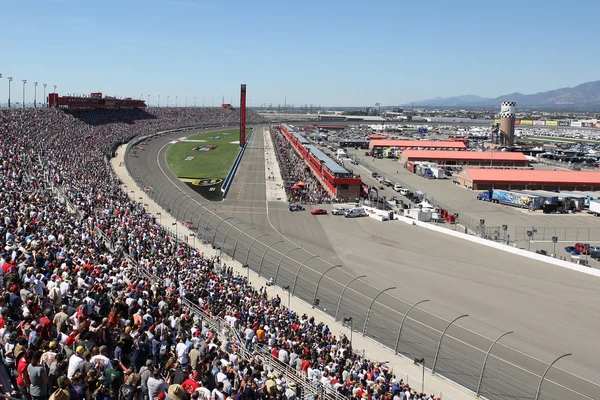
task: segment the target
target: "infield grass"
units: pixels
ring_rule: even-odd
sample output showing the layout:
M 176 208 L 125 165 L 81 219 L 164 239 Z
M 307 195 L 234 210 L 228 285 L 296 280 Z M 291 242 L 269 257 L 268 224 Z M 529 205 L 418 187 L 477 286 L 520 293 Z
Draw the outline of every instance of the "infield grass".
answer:
M 208 132 L 202 133 L 188 137 L 184 141 L 174 144 L 168 149 L 166 157 L 169 165 L 174 174 L 181 178 L 216 178 L 225 179 L 230 170 L 233 163 L 239 152 L 239 130 L 224 130 L 226 131 Z M 217 147 L 207 151 L 201 151 L 197 150 L 198 147 L 211 145 Z M 186 161 L 187 157 L 194 157 L 192 160 Z

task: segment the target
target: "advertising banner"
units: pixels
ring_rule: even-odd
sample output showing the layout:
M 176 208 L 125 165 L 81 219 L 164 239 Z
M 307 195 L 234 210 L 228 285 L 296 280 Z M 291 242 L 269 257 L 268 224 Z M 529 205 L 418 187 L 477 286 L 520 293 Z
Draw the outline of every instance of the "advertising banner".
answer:
M 582 127 L 586 127 L 590 128 L 594 126 L 595 125 L 591 122 L 582 122 L 581 125 Z
M 596 122 L 594 125 L 595 128 L 600 128 L 600 122 Z
M 531 120 L 521 120 L 520 125 L 533 125 L 533 121 Z
M 549 120 L 550 121 L 546 121 L 546 126 L 558 126 L 558 122 L 557 121 Z
M 520 125 L 521 121 L 522 120 L 515 120 L 515 125 Z
M 501 120 L 499 119 L 495 119 L 494 122 L 494 124 L 500 124 L 501 122 Z
M 570 126 L 570 121 L 566 120 L 568 121 L 558 121 L 558 125 L 561 126 Z
M 580 121 L 571 121 L 570 126 L 573 127 L 581 127 L 582 125 Z
M 545 123 L 546 121 L 539 120 L 535 120 L 534 122 L 533 120 L 533 125 L 537 126 L 541 126 L 545 125 Z

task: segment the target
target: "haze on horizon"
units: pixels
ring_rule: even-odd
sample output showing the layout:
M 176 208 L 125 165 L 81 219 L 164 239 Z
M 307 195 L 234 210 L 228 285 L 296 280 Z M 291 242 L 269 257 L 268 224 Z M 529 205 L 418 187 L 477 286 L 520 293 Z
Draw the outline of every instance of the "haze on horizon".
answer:
M 600 3 L 583 0 L 565 2 L 527 1 L 482 2 L 473 0 L 413 2 L 384 0 L 374 3 L 352 0 L 258 1 L 178 0 L 110 0 L 100 3 L 70 0 L 23 0 L 3 3 L 0 52 L 0 104 L 7 102 L 7 76 L 13 76 L 12 97 L 21 101 L 22 79 L 27 79 L 26 102 L 33 101 L 33 81 L 57 86 L 59 94 L 100 92 L 112 95 L 134 97 L 151 94 L 150 104 L 155 104 L 159 93 L 164 106 L 168 94 L 173 105 L 177 95 L 179 106 L 187 96 L 189 104 L 219 105 L 223 95 L 226 102 L 239 103 L 239 83 L 247 83 L 249 106 L 274 104 L 359 106 L 380 103 L 385 106 L 426 99 L 471 94 L 492 98 L 511 92 L 534 93 L 600 79 L 596 67 L 600 59 L 595 47 L 598 30 L 592 17 L 600 12 Z M 42 91 L 38 86 L 38 102 Z

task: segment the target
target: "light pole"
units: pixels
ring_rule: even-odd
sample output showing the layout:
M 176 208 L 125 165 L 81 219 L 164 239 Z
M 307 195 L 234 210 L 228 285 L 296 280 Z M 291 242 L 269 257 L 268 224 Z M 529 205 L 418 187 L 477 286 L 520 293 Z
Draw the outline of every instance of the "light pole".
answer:
M 168 109 L 169 105 L 169 95 L 167 95 L 167 104 L 166 106 Z
M 159 216 L 159 225 L 162 225 L 162 219 L 161 215 L 162 216 L 161 212 L 157 212 L 156 215 Z
M 148 94 L 147 97 L 148 101 L 147 102 L 147 107 L 151 106 L 150 105 L 150 94 Z
M 173 222 L 172 225 L 173 226 L 175 226 L 175 240 L 178 241 L 178 234 L 177 230 L 178 226 L 177 222 Z
M 187 109 L 187 95 L 185 98 L 185 106 Z
M 175 107 L 178 107 L 178 97 L 176 94 L 176 102 Z
M 158 96 L 158 102 L 157 106 L 160 107 L 160 93 Z
M 54 93 L 56 93 L 57 85 L 53 85 L 54 91 Z
M 196 97 L 194 97 L 194 108 L 196 108 Z
M 421 365 L 422 367 L 422 388 L 421 393 L 423 393 L 425 392 L 424 387 L 425 367 L 425 360 L 422 356 L 421 358 L 414 358 L 414 364 L 417 365 Z
M 11 83 L 13 79 L 13 77 L 9 77 L 7 78 L 8 82 L 8 108 L 11 108 Z
M 47 106 L 46 91 L 47 84 L 43 84 L 43 91 L 44 101 L 44 105 Z
M 203 97 L 203 101 L 202 106 L 204 109 L 205 105 L 205 97 Z
M 34 82 L 34 108 L 37 108 L 37 90 L 38 82 Z
M 22 108 L 25 108 L 25 86 L 27 82 L 27 80 L 22 80 L 23 84 L 22 99 Z
M 350 345 L 352 349 L 353 335 L 353 318 L 351 317 L 346 317 L 348 318 L 343 318 L 343 324 L 350 327 Z
M 288 292 L 288 309 L 291 309 L 291 295 L 290 286 L 288 285 L 286 286 L 284 286 L 283 289 Z

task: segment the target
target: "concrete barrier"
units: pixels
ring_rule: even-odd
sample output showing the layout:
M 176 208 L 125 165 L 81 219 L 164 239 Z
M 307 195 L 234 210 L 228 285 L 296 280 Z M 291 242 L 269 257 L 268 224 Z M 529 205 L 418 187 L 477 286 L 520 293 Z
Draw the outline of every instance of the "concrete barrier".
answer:
M 221 187 L 222 195 L 222 199 L 226 198 L 229 189 L 237 171 L 237 169 L 242 158 L 248 143 L 253 133 L 253 129 L 251 129 L 247 137 L 246 143 L 241 147 L 235 160 L 230 170 Z
M 398 220 L 409 224 L 414 225 L 469 241 L 528 258 L 557 266 L 584 273 L 593 276 L 600 277 L 600 270 L 539 254 L 533 252 L 485 239 L 480 237 L 467 234 L 429 223 L 423 222 L 397 215 Z

